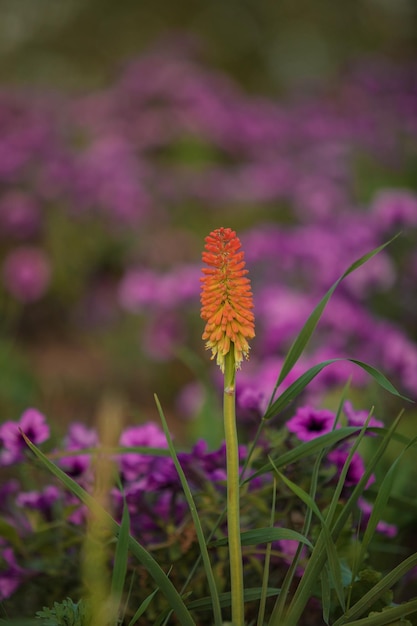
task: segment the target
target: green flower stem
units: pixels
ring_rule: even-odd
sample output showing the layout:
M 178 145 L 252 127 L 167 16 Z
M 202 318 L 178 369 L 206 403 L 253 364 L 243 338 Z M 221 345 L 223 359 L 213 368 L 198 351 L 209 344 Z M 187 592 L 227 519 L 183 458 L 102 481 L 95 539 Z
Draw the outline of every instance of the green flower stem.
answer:
M 223 404 L 227 465 L 227 514 L 228 536 L 231 583 L 231 596 L 232 622 L 233 626 L 244 626 L 244 605 L 243 572 L 240 529 L 239 468 L 238 443 L 235 412 L 235 366 L 234 347 L 231 343 L 230 351 L 225 357 L 224 386 L 224 400 Z

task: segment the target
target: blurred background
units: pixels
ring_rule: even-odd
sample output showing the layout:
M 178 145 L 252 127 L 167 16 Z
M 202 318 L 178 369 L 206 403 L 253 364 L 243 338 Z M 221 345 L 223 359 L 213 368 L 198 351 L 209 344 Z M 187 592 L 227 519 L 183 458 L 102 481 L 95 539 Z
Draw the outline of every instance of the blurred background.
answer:
M 358 0 L 347 5 L 324 0 L 309 2 L 305 0 L 272 2 L 268 0 L 213 0 L 209 2 L 185 0 L 175 4 L 162 0 L 154 2 L 127 0 L 116 5 L 109 0 L 35 0 L 2 0 L 0 31 L 0 77 L 3 84 L 25 84 L 69 90 L 92 89 L 109 84 L 125 61 L 142 53 L 159 40 L 180 33 L 193 38 L 202 46 L 205 59 L 210 66 L 220 68 L 250 91 L 276 94 L 298 85 L 319 83 L 337 77 L 341 67 L 359 58 L 370 55 L 386 55 L 399 62 L 414 56 L 416 43 L 416 6 L 412 0 Z
M 247 377 L 270 379 L 262 369 L 274 354 L 282 356 L 312 307 L 349 263 L 405 226 L 406 237 L 347 293 L 311 352 L 313 361 L 330 345 L 330 357 L 356 345 L 352 338 L 365 321 L 378 333 L 358 342 L 374 365 L 388 370 L 403 393 L 410 394 L 417 376 L 415 306 L 416 144 L 416 100 L 417 6 L 413 0 L 358 0 L 351 3 L 255 0 L 110 1 L 103 0 L 0 0 L 0 253 L 1 257 L 0 406 L 2 419 L 16 419 L 26 406 L 38 406 L 58 430 L 70 420 L 93 421 L 104 394 L 116 395 L 126 405 L 127 420 L 140 421 L 156 415 L 152 392 L 159 394 L 175 431 L 186 432 L 195 412 L 213 410 L 218 400 L 207 397 L 211 365 L 200 340 L 202 325 L 198 315 L 199 265 L 205 235 L 219 225 L 234 227 L 248 246 L 248 262 L 253 264 L 255 297 L 259 293 L 259 344 L 254 343 L 252 370 L 246 369 Z M 372 389 L 359 397 L 366 410 L 376 391 Z M 331 376 L 325 398 L 332 403 Z M 279 294 L 266 287 L 275 283 L 281 285 Z M 391 333 L 393 344 L 380 349 Z

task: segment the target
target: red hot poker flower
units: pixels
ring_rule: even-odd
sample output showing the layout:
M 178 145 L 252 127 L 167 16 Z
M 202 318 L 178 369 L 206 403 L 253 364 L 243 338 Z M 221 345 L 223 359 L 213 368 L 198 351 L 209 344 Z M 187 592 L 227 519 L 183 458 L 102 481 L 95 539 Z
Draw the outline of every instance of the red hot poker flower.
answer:
M 254 327 L 253 300 L 250 281 L 245 275 L 249 272 L 245 269 L 244 252 L 240 251 L 241 243 L 235 232 L 229 228 L 222 227 L 212 232 L 205 240 L 205 249 L 202 255 L 202 259 L 209 267 L 203 269 L 201 296 L 201 318 L 207 322 L 202 337 L 206 342 L 206 348 L 211 350 L 213 359 L 217 356 L 217 363 L 224 373 L 224 358 L 232 348 L 234 352 L 236 368 L 239 368 L 244 357 L 248 358 L 249 348 L 248 340 L 255 336 Z

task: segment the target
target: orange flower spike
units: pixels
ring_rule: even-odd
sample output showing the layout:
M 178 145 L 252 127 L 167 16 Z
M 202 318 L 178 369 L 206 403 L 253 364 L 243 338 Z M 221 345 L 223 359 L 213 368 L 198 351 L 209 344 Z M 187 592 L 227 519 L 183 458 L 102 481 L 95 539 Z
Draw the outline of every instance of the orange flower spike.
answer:
M 248 272 L 245 268 L 244 253 L 240 251 L 241 243 L 235 232 L 229 228 L 222 227 L 212 232 L 205 240 L 205 249 L 202 255 L 202 259 L 208 266 L 203 269 L 201 296 L 201 318 L 207 322 L 202 337 L 206 342 L 206 348 L 212 350 L 212 358 L 217 358 L 217 363 L 224 373 L 225 356 L 233 349 L 236 369 L 240 367 L 243 357 L 248 358 L 249 350 L 248 340 L 255 336 L 254 328 L 253 301 L 250 280 L 246 276 Z

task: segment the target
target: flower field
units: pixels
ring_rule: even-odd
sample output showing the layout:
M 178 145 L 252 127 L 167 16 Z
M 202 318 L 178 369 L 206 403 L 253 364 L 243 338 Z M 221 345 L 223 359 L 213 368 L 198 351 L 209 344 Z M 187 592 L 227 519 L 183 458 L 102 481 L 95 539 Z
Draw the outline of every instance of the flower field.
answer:
M 417 624 L 417 590 L 415 464 L 417 361 L 417 65 L 374 58 L 354 62 L 331 83 L 274 97 L 249 93 L 220 70 L 208 66 L 191 47 L 176 41 L 155 46 L 125 65 L 107 86 L 82 94 L 12 87 L 0 90 L 0 398 L 0 624 L 149 625 L 157 624 L 240 625 L 230 614 L 229 527 L 225 514 L 230 449 L 224 442 L 222 403 L 224 364 L 233 348 L 237 365 L 235 401 L 240 479 L 240 522 L 246 624 Z M 179 595 L 174 601 L 144 560 L 134 540 L 156 560 Z M 238 231 L 250 284 L 239 252 L 219 291 L 234 232 Z M 223 617 L 217 612 L 204 555 L 206 548 Z M 226 237 L 225 247 L 207 236 L 212 231 Z M 175 460 L 179 461 L 191 493 L 188 497 Z M 201 523 L 192 516 L 191 495 Z M 164 415 L 178 456 L 173 453 Z

